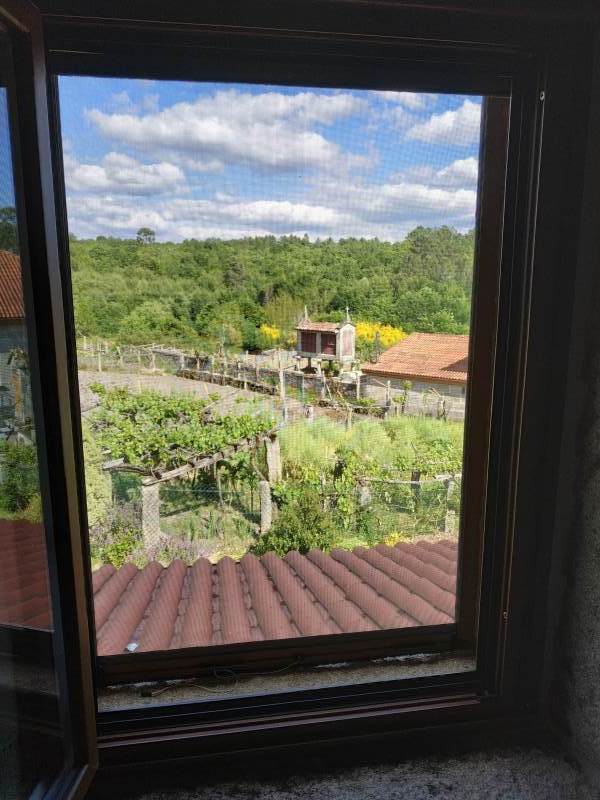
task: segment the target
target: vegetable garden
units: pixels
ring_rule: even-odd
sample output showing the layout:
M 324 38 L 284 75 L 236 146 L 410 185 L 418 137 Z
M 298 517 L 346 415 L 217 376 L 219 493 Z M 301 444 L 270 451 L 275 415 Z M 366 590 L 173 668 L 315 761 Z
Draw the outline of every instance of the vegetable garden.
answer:
M 92 555 L 95 562 L 110 562 L 118 566 L 128 559 L 141 565 L 153 557 L 166 564 L 178 556 L 188 563 L 203 555 L 213 561 L 227 555 L 237 559 L 249 551 L 259 554 L 272 550 L 282 555 L 291 550 L 346 548 L 455 532 L 459 516 L 463 424 L 434 419 L 399 416 L 384 420 L 365 418 L 349 426 L 333 419 L 300 420 L 278 428 L 276 436 L 281 463 L 276 479 L 272 479 L 265 447 L 239 445 L 274 438 L 274 420 L 263 414 L 237 413 L 217 414 L 213 399 L 95 387 L 100 405 L 84 419 L 84 447 Z M 149 549 L 142 533 L 141 502 L 145 482 L 156 481 L 160 508 L 160 539 Z M 262 530 L 258 487 L 268 481 L 274 516 L 268 530 Z

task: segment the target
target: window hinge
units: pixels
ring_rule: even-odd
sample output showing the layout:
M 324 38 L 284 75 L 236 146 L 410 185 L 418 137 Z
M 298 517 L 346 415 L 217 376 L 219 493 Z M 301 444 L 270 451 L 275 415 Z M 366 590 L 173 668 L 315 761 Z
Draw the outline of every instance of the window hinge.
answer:
M 508 610 L 504 610 L 502 613 L 502 619 L 505 624 L 508 620 Z

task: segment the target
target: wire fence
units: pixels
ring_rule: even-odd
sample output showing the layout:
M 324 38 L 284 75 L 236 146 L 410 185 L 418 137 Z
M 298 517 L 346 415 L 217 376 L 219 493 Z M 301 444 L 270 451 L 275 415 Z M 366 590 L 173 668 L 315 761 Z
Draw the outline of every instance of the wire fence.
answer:
M 150 484 L 140 476 L 130 473 L 112 473 L 112 503 L 102 521 L 91 529 L 92 551 L 99 561 L 120 559 L 126 549 L 127 556 L 143 561 L 148 558 L 158 558 L 166 563 L 178 557 L 190 562 L 201 556 L 216 561 L 226 556 L 237 559 L 261 542 L 261 538 L 277 528 L 277 521 L 288 505 L 296 503 L 302 491 L 318 504 L 318 513 L 335 527 L 337 539 L 331 545 L 351 549 L 356 546 L 370 546 L 426 536 L 457 536 L 460 513 L 461 475 L 411 479 L 405 478 L 374 480 L 367 476 L 357 480 L 352 487 L 331 480 L 294 488 L 288 497 L 281 494 L 280 485 L 252 479 L 237 480 L 227 469 L 216 469 L 209 474 L 192 479 Z M 265 503 L 268 503 L 269 526 L 264 527 Z M 267 497 L 263 484 L 267 483 Z
M 365 415 L 384 418 L 391 414 L 405 414 L 455 420 L 465 419 L 465 397 L 449 394 L 450 390 L 439 391 L 433 387 L 413 387 L 410 382 L 392 379 L 384 381 L 375 376 L 354 372 L 340 373 L 332 363 L 326 363 L 308 371 L 300 368 L 300 362 L 293 350 L 271 350 L 260 353 L 191 353 L 153 343 L 143 346 L 117 345 L 107 342 L 89 341 L 84 338 L 78 342 L 78 363 L 80 371 L 110 376 L 113 381 L 115 375 L 141 376 L 154 381 L 159 391 L 167 376 L 222 387 L 228 386 L 243 392 L 272 397 L 284 420 L 301 416 L 315 417 L 315 409 L 340 409 L 361 416 Z

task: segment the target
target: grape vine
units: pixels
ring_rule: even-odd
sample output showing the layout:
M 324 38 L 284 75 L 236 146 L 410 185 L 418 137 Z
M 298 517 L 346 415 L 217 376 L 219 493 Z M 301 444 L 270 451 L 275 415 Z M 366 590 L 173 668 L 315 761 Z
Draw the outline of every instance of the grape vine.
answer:
M 183 395 L 163 395 L 157 392 L 145 391 L 135 394 L 124 388 L 108 389 L 96 383 L 91 389 L 100 397 L 100 404 L 88 418 L 97 443 L 113 459 L 123 458 L 126 464 L 150 470 L 175 468 L 184 464 L 192 457 L 209 456 L 244 439 L 265 433 L 274 427 L 274 419 L 264 416 L 213 414 L 211 408 L 217 397 L 211 396 L 205 400 Z

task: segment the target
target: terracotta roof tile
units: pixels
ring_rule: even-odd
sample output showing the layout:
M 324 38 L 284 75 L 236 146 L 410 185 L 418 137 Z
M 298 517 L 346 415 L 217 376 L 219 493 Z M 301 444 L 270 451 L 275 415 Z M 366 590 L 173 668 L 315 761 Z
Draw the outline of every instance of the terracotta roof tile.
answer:
M 429 379 L 450 383 L 465 384 L 467 380 L 469 335 L 414 333 L 383 352 L 376 363 L 363 365 L 362 369 L 364 373 L 383 376 L 410 379 Z
M 259 558 L 248 553 L 238 563 L 226 557 L 214 565 L 202 558 L 189 568 L 177 559 L 166 568 L 153 561 L 142 570 L 129 563 L 117 569 L 107 563 L 93 573 L 93 584 L 98 653 L 104 655 L 256 641 L 435 624 L 452 622 L 454 613 L 458 546 L 454 540 L 423 541 L 371 548 L 357 547 L 351 552 L 336 548 L 330 555 L 314 549 L 304 556 L 292 551 L 282 558 L 270 552 Z M 23 521 L 0 521 L 0 624 L 50 629 L 51 623 L 43 526 Z
M 307 320 L 302 320 L 296 327 L 297 330 L 329 332 L 335 332 L 340 328 L 342 323 L 326 322 L 314 322 Z
M 20 259 L 18 255 L 8 251 L 0 250 L 0 322 L 11 320 L 22 320 L 24 316 L 23 294 Z
M 129 563 L 118 570 L 105 565 L 93 574 L 98 651 L 102 655 L 290 638 L 295 637 L 448 623 L 454 620 L 457 550 L 456 541 L 419 542 L 372 548 L 357 547 L 351 552 L 335 548 L 329 555 L 314 549 L 304 556 L 292 551 L 282 558 L 270 552 L 259 558 L 248 553 L 238 563 L 226 557 L 214 565 L 202 558 L 189 568 L 175 560 L 167 569 L 153 562 L 140 571 Z
M 0 625 L 7 625 L 49 630 L 52 624 L 46 561 L 44 530 L 42 524 L 18 520 L 0 520 Z

